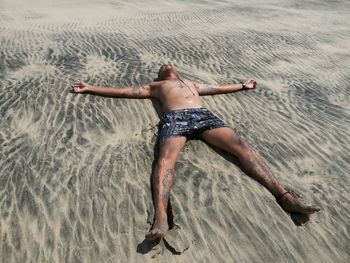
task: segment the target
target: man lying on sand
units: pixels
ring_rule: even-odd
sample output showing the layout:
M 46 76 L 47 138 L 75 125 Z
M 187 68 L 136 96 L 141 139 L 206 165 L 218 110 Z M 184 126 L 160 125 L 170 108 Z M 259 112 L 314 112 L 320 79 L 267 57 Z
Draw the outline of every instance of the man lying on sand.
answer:
M 79 93 L 88 92 L 106 96 L 129 98 L 155 98 L 160 101 L 165 112 L 161 119 L 160 142 L 160 153 L 153 180 L 155 215 L 153 226 L 145 238 L 151 240 L 163 237 L 169 229 L 167 217 L 167 207 L 169 196 L 174 180 L 174 171 L 175 163 L 180 152 L 183 148 L 187 140 L 198 138 L 237 157 L 250 176 L 269 190 L 283 210 L 290 213 L 296 212 L 307 215 L 321 210 L 317 207 L 303 204 L 275 179 L 264 161 L 259 157 L 252 147 L 222 120 L 205 108 L 200 96 L 235 92 L 241 90 L 252 89 L 256 87 L 256 81 L 250 79 L 243 83 L 218 86 L 214 85 L 200 84 L 180 78 L 175 67 L 170 64 L 164 64 L 159 71 L 157 80 L 147 85 L 139 87 L 112 88 L 98 87 L 81 82 L 75 83 L 72 87 L 74 92 Z

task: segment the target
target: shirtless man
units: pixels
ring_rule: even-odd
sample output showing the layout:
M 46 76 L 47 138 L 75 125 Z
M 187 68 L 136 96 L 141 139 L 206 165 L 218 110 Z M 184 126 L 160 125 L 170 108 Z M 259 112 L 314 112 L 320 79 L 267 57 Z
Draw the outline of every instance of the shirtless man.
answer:
M 129 98 L 156 98 L 161 102 L 164 112 L 161 119 L 160 142 L 160 153 L 153 180 L 155 211 L 154 223 L 146 238 L 151 240 L 163 237 L 169 229 L 166 211 L 170 192 L 174 181 L 174 171 L 175 163 L 180 152 L 188 139 L 199 138 L 212 145 L 232 154 L 237 157 L 250 176 L 269 190 L 283 210 L 289 213 L 297 212 L 306 215 L 319 211 L 317 206 L 308 206 L 302 203 L 289 192 L 273 176 L 266 164 L 257 154 L 247 142 L 221 120 L 204 107 L 200 96 L 217 94 L 230 93 L 246 89 L 253 89 L 257 84 L 255 80 L 248 80 L 244 83 L 223 85 L 222 86 L 201 84 L 181 79 L 175 67 L 170 64 L 164 64 L 159 71 L 157 80 L 147 85 L 136 87 L 114 88 L 98 87 L 81 82 L 75 83 L 72 87 L 75 93 L 93 93 L 106 96 Z

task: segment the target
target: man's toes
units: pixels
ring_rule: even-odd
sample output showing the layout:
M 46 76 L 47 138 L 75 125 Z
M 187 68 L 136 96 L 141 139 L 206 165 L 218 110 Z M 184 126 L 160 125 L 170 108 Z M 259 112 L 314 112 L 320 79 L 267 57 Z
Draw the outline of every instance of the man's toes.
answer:
M 320 208 L 315 206 L 306 206 L 304 210 L 304 213 L 309 214 L 310 214 L 320 211 Z
M 146 233 L 145 239 L 150 240 L 154 240 L 153 235 L 152 233 L 148 233 L 147 235 Z
M 160 238 L 164 236 L 164 233 L 158 229 L 154 229 L 148 233 L 145 238 L 148 240 L 154 240 L 158 238 Z
M 154 233 L 152 232 L 148 232 L 150 233 L 146 234 L 145 238 L 148 240 L 153 240 L 157 238 L 154 237 Z
M 320 208 L 316 206 L 312 206 L 306 205 L 301 202 L 295 197 L 292 194 L 288 193 L 288 195 L 284 195 L 282 199 L 277 200 L 277 201 L 284 210 L 289 213 L 299 213 L 307 215 L 320 211 Z

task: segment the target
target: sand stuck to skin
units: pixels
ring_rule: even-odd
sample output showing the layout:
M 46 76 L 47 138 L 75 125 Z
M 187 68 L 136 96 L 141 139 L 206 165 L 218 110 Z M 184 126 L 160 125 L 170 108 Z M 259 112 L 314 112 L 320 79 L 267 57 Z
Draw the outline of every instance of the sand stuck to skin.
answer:
M 349 156 L 350 120 L 350 54 L 350 5 L 348 1 L 210 1 L 62 1 L 19 1 L 1 0 L 0 8 L 0 262 L 293 262 L 349 262 L 350 256 L 350 160 Z M 246 175 L 238 166 L 235 158 L 209 147 L 201 141 L 190 141 L 182 152 L 177 163 L 175 184 L 171 198 L 175 227 L 164 240 L 156 244 L 144 241 L 144 235 L 148 232 L 154 211 L 151 198 L 150 178 L 156 155 L 157 126 L 161 112 L 158 104 L 149 100 L 120 99 L 69 93 L 73 81 L 81 80 L 98 85 L 123 87 L 151 82 L 161 64 L 169 61 L 176 65 L 183 77 L 206 83 L 230 83 L 255 77 L 259 84 L 256 90 L 203 98 L 206 106 L 241 134 L 269 164 L 275 176 L 284 184 L 302 196 L 304 202 L 318 204 L 323 210 L 311 217 L 304 226 L 297 226 L 289 215 L 283 212 L 268 191 Z

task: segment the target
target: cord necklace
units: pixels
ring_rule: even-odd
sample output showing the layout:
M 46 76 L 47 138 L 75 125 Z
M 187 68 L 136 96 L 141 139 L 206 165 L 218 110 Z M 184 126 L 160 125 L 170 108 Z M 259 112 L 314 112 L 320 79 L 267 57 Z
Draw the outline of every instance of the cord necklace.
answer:
M 178 76 L 178 78 L 179 82 L 178 82 L 181 88 L 182 88 L 182 86 L 181 82 L 189 89 L 193 96 L 197 96 L 195 94 L 189 86 Z

